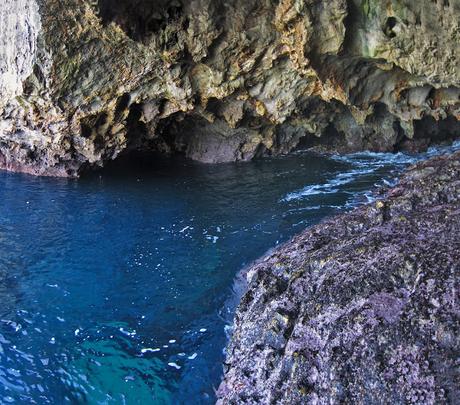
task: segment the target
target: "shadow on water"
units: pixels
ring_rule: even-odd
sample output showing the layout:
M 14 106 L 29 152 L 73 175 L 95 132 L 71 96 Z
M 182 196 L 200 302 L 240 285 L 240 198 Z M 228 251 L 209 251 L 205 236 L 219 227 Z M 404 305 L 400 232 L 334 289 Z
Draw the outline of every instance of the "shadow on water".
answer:
M 0 172 L 0 403 L 92 403 L 129 404 L 212 403 L 222 374 L 223 351 L 226 341 L 225 331 L 233 282 L 238 271 L 268 250 L 323 218 L 373 198 L 369 190 L 391 179 L 417 158 L 405 155 L 360 154 L 344 157 L 328 157 L 302 153 L 291 157 L 221 165 L 202 165 L 179 159 L 167 159 L 149 156 L 132 156 L 113 163 L 107 169 L 75 180 L 37 178 Z

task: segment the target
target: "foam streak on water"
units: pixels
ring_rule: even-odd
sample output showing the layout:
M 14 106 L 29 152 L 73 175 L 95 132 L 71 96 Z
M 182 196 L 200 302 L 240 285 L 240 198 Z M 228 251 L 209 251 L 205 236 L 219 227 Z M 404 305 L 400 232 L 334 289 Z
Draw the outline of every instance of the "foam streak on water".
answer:
M 289 193 L 280 200 L 283 202 L 289 202 L 295 200 L 308 198 L 312 196 L 337 193 L 342 192 L 347 192 L 346 186 L 360 181 L 364 181 L 372 175 L 378 175 L 380 171 L 385 171 L 390 168 L 389 176 L 382 177 L 375 186 L 392 184 L 391 180 L 407 166 L 421 160 L 443 153 L 451 152 L 460 149 L 460 142 L 455 142 L 453 145 L 441 147 L 432 147 L 425 153 L 413 155 L 402 153 L 388 153 L 362 152 L 341 156 L 336 155 L 331 157 L 334 161 L 349 163 L 354 169 L 336 174 L 327 179 L 325 183 L 315 184 L 309 185 L 301 189 Z M 371 200 L 370 193 L 366 193 L 367 201 Z
M 232 285 L 238 271 L 272 247 L 325 217 L 371 199 L 374 186 L 391 180 L 405 167 L 421 156 L 364 154 L 328 158 L 310 154 L 300 154 L 289 158 L 271 159 L 250 163 L 212 166 L 156 159 L 134 159 L 131 170 L 127 170 L 125 161 L 102 173 L 78 180 L 39 178 L 0 172 L 0 403 L 61 404 L 69 403 L 134 404 L 213 404 L 215 390 L 221 378 L 226 323 L 229 309 L 225 304 L 232 295 Z

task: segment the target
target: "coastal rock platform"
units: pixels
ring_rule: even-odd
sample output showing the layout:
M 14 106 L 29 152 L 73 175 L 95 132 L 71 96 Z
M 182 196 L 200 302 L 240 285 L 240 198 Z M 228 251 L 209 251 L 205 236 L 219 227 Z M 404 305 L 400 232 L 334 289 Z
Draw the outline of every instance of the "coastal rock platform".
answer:
M 396 187 L 380 191 L 375 202 L 327 220 L 305 231 L 255 264 L 247 273 L 248 286 L 236 314 L 233 335 L 227 354 L 225 376 L 219 390 L 220 404 L 423 404 L 458 403 L 460 381 L 459 360 L 460 352 L 460 305 L 459 301 L 460 261 L 460 152 L 416 164 L 404 175 Z

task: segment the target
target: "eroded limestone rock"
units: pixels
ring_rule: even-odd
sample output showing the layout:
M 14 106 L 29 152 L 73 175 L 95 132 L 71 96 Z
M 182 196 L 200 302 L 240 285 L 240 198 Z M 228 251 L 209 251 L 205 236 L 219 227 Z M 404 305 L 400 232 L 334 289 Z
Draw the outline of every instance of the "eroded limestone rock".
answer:
M 119 0 L 5 0 L 0 6 L 0 167 L 38 174 L 74 176 L 86 168 L 100 165 L 131 149 L 149 149 L 167 153 L 182 153 L 196 160 L 217 162 L 249 159 L 262 155 L 286 153 L 302 145 L 344 151 L 366 149 L 379 150 L 416 149 L 432 142 L 433 120 L 449 131 L 437 131 L 439 138 L 450 138 L 459 134 L 460 101 L 460 58 L 460 1 L 358 0 L 256 0 Z M 424 121 L 430 123 L 428 132 Z

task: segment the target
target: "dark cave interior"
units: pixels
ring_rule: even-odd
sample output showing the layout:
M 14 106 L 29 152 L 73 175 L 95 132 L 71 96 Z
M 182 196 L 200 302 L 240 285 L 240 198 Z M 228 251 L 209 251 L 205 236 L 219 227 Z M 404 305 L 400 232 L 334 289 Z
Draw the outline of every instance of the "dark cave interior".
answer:
M 152 35 L 166 28 L 168 24 L 172 23 L 180 18 L 183 10 L 182 3 L 177 0 L 118 0 L 115 2 L 112 0 L 98 0 L 99 14 L 104 24 L 109 24 L 113 22 L 120 26 L 130 38 L 136 41 L 144 42 L 149 39 Z

